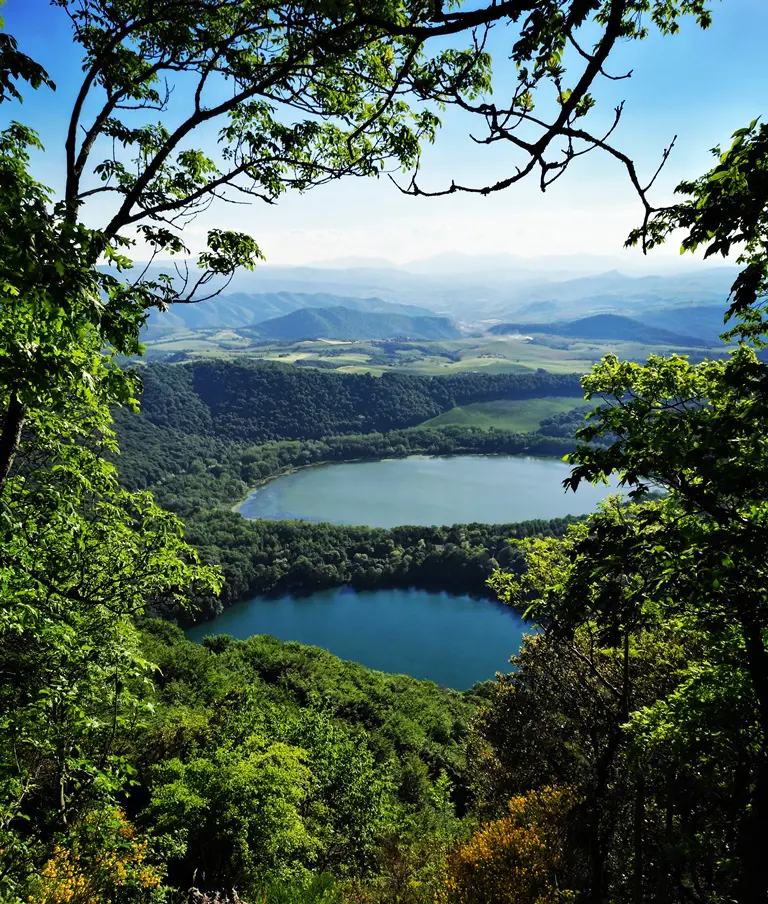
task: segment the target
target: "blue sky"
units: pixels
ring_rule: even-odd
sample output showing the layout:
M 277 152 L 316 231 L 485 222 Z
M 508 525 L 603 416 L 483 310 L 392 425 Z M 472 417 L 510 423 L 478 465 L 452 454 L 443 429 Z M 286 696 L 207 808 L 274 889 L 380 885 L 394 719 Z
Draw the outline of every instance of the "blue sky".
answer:
M 473 254 L 506 252 L 527 255 L 593 253 L 619 255 L 627 231 L 638 222 L 639 206 L 619 165 L 594 153 L 580 161 L 543 196 L 532 181 L 488 198 L 464 195 L 433 199 L 405 197 L 387 180 L 349 180 L 283 199 L 277 207 L 214 207 L 188 230 L 187 240 L 193 250 L 200 247 L 206 230 L 213 226 L 244 229 L 254 234 L 272 264 L 305 263 L 341 257 L 383 257 L 399 262 L 452 250 Z M 680 178 L 693 178 L 709 166 L 708 148 L 727 141 L 732 131 L 764 112 L 768 83 L 764 45 L 768 27 L 768 4 L 763 0 L 728 0 L 713 4 L 713 26 L 703 33 L 692 20 L 684 21 L 680 34 L 666 39 L 654 34 L 648 40 L 623 44 L 610 63 L 611 72 L 635 70 L 631 80 L 605 84 L 598 95 L 608 115 L 615 101 L 625 99 L 625 116 L 614 142 L 638 161 L 642 172 L 653 172 L 663 147 L 677 134 L 676 148 L 657 186 L 655 198 L 664 201 Z M 58 91 L 26 92 L 24 106 L 2 107 L 3 119 L 15 118 L 39 130 L 48 152 L 34 161 L 38 178 L 55 187 L 61 185 L 64 135 L 69 109 L 81 72 L 78 48 L 73 44 L 67 17 L 44 0 L 9 0 L 3 10 L 7 31 L 15 35 L 23 49 L 47 67 L 57 84 Z M 452 179 L 480 185 L 508 174 L 516 161 L 510 147 L 477 147 L 467 136 L 480 125 L 457 111 L 449 111 L 436 144 L 425 151 L 420 182 L 426 187 L 441 188 Z M 501 95 L 511 75 L 505 56 L 511 34 L 497 28 L 490 47 L 498 70 L 497 89 Z M 661 254 L 677 254 L 672 246 Z

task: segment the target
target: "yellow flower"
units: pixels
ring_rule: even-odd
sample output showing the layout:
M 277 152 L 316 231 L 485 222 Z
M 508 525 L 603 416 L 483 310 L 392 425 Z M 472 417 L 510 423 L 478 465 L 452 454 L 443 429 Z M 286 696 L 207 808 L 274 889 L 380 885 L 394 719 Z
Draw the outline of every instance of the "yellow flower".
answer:
M 145 862 L 149 854 L 148 841 L 137 838 L 136 828 L 129 823 L 121 809 L 90 812 L 71 829 L 67 847 L 55 845 L 50 857 L 39 872 L 34 893 L 28 897 L 29 904 L 112 904 L 115 888 L 130 884 L 147 889 L 160 887 L 162 874 L 159 868 Z

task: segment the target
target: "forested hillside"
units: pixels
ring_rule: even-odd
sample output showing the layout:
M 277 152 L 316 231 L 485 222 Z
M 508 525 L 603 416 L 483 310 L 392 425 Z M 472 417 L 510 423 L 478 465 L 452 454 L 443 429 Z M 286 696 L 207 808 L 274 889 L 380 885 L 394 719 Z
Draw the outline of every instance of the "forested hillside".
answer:
M 457 405 L 499 398 L 521 399 L 544 396 L 582 395 L 577 375 L 548 373 L 542 370 L 523 374 L 459 374 L 446 377 L 426 377 L 393 373 L 377 378 L 367 374 L 336 374 L 278 364 L 202 360 L 179 365 L 151 365 L 142 368 L 142 417 L 157 425 L 171 427 L 185 433 L 252 442 L 286 439 L 319 439 L 334 435 L 392 430 L 417 425 Z
M 279 340 L 299 340 L 324 338 L 337 340 L 386 339 L 440 340 L 458 338 L 461 334 L 449 319 L 435 316 L 410 316 L 398 313 L 374 313 L 338 306 L 318 309 L 303 309 L 260 323 L 252 331 L 261 338 Z
M 300 310 L 320 308 L 324 309 L 342 306 L 346 309 L 371 313 L 394 314 L 418 317 L 430 316 L 431 312 L 426 308 L 389 302 L 373 297 L 355 297 L 324 292 L 264 292 L 255 291 L 226 293 L 212 300 L 209 304 L 179 306 L 167 311 L 151 311 L 143 335 L 144 339 L 150 340 L 187 330 L 228 329 L 248 327 Z
M 187 539 L 197 548 L 205 562 L 221 566 L 226 579 L 222 594 L 199 599 L 199 610 L 191 614 L 177 613 L 183 622 L 210 618 L 229 605 L 259 594 L 275 592 L 306 592 L 345 584 L 361 590 L 388 587 L 415 587 L 490 597 L 487 582 L 499 567 L 517 575 L 525 569 L 522 554 L 510 544 L 510 540 L 537 537 L 562 537 L 569 525 L 580 519 L 571 516 L 549 520 L 536 520 L 510 524 L 478 524 L 384 529 L 289 521 L 245 520 L 238 513 L 216 513 L 202 515 L 188 521 Z
M 561 456 L 575 447 L 572 434 L 562 437 L 463 427 L 420 428 L 301 441 L 274 441 L 255 445 L 158 426 L 144 417 L 120 412 L 116 420 L 122 453 L 118 460 L 122 482 L 129 490 L 150 490 L 165 508 L 185 518 L 187 537 L 206 563 L 221 566 L 225 581 L 218 596 L 201 595 L 194 613 L 178 613 L 184 621 L 209 617 L 232 603 L 260 593 L 275 591 L 307 591 L 346 584 L 368 588 L 389 586 L 435 588 L 450 587 L 453 591 L 488 595 L 487 580 L 500 563 L 518 572 L 523 560 L 509 548 L 509 537 L 561 536 L 572 518 L 507 525 L 465 525 L 380 529 L 299 522 L 249 521 L 227 509 L 258 483 L 291 470 L 316 463 L 423 454 L 532 454 Z
M 119 461 L 121 482 L 131 490 L 151 489 L 166 508 L 184 515 L 223 503 L 232 503 L 243 497 L 249 487 L 298 467 L 320 463 L 398 457 L 414 454 L 448 455 L 455 454 L 535 454 L 561 457 L 575 446 L 572 436 L 576 421 L 572 422 L 569 436 L 534 433 L 522 434 L 504 430 L 457 426 L 415 428 L 378 433 L 332 436 L 317 440 L 294 441 L 290 440 L 251 444 L 157 426 L 141 416 L 119 412 L 116 419 L 121 446 Z
M 562 456 L 574 447 L 572 432 L 563 436 L 455 426 L 389 429 L 391 422 L 420 421 L 436 407 L 446 409 L 468 400 L 501 397 L 523 398 L 580 391 L 576 378 L 539 372 L 520 375 L 466 374 L 446 377 L 339 375 L 275 364 L 246 364 L 215 361 L 176 365 L 155 365 L 142 369 L 144 399 L 141 416 L 115 412 L 121 452 L 118 460 L 122 484 L 132 491 L 150 489 L 165 508 L 185 518 L 187 537 L 208 564 L 220 565 L 226 582 L 218 597 L 201 595 L 196 613 L 183 619 L 208 617 L 223 607 L 262 592 L 294 590 L 305 591 L 348 583 L 358 587 L 396 586 L 441 587 L 487 595 L 486 581 L 500 562 L 519 569 L 522 560 L 510 553 L 506 539 L 512 536 L 561 536 L 571 518 L 502 526 L 465 526 L 384 530 L 291 522 L 250 522 L 226 509 L 259 483 L 299 467 L 320 463 L 405 456 L 411 454 L 533 454 Z M 285 439 L 299 434 L 320 438 Z M 384 423 L 382 432 L 371 429 Z
M 135 847 L 126 827 L 130 818 L 168 852 L 163 880 L 173 887 L 186 888 L 192 876 L 212 887 L 226 887 L 234 881 L 271 901 L 287 901 L 307 886 L 307 900 L 319 900 L 339 875 L 366 876 L 379 869 L 381 837 L 418 838 L 427 826 L 441 826 L 448 837 L 455 832 L 471 800 L 466 755 L 470 724 L 484 700 L 480 693 L 451 691 L 404 676 L 385 675 L 336 658 L 322 650 L 260 637 L 237 643 L 225 636 L 213 637 L 203 646 L 190 644 L 167 622 L 143 622 L 140 637 L 142 654 L 158 666 L 155 688 L 143 691 L 151 712 L 123 749 L 137 766 L 133 791 L 113 819 L 124 840 L 114 859 L 135 882 L 160 876 Z

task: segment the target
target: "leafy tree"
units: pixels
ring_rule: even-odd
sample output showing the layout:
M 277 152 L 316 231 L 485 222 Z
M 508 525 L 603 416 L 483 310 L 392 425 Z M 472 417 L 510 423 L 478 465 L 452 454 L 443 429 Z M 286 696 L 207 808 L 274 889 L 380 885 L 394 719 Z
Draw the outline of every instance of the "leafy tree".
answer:
M 83 47 L 85 73 L 73 107 L 65 145 L 67 168 L 65 196 L 59 201 L 29 176 L 27 147 L 41 148 L 34 131 L 14 123 L 0 139 L 0 176 L 3 186 L 2 225 L 4 238 L 2 271 L 3 425 L 0 434 L 0 483 L 7 477 L 31 409 L 57 410 L 69 392 L 87 393 L 107 379 L 114 401 L 126 401 L 128 392 L 100 350 L 134 354 L 148 305 L 200 299 L 215 276 L 231 276 L 237 266 L 251 267 L 261 254 L 250 236 L 219 229 L 210 230 L 197 277 L 175 283 L 168 275 L 143 273 L 131 284 L 119 276 L 131 263 L 122 253 L 140 235 L 156 253 L 185 251 L 180 231 L 193 215 L 229 187 L 271 201 L 289 187 L 304 189 L 348 173 L 373 174 L 391 159 L 406 165 L 414 159 L 419 140 L 432 136 L 436 119 L 428 112 L 415 113 L 395 94 L 415 79 L 435 83 L 426 63 L 416 63 L 423 40 L 406 40 L 390 34 L 411 10 L 396 3 L 379 25 L 367 24 L 372 12 L 329 6 L 296 9 L 252 3 L 120 3 L 109 0 L 54 0 L 71 17 L 75 41 Z M 54 87 L 45 72 L 6 38 L 3 42 L 2 100 L 21 96 L 13 80 Z M 487 61 L 482 53 L 444 54 L 435 70 L 472 91 L 484 83 Z M 147 120 L 152 111 L 168 113 L 173 78 L 183 75 L 197 79 L 187 112 L 174 129 Z M 86 229 L 79 220 L 83 203 L 99 193 L 116 202 L 101 229 Z M 190 134 L 208 123 L 218 124 L 221 150 L 218 162 L 188 145 Z M 294 125 L 285 124 L 285 110 L 298 110 L 307 117 Z M 117 272 L 95 268 L 102 259 Z M 130 121 L 119 118 L 125 109 L 134 109 Z
M 698 179 L 681 182 L 675 191 L 687 198 L 679 203 L 658 209 L 648 209 L 642 226 L 631 233 L 627 244 L 642 242 L 644 249 L 650 249 L 662 243 L 680 228 L 685 231 L 680 251 L 694 252 L 703 247 L 705 258 L 714 255 L 727 257 L 733 252 L 742 268 L 733 284 L 728 316 L 740 315 L 732 333 L 760 341 L 765 333 L 765 299 L 768 294 L 768 192 L 766 176 L 768 169 L 768 127 L 754 119 L 749 125 L 735 131 L 731 145 L 724 151 L 718 146 L 712 150 L 718 161 L 714 167 Z
M 642 203 L 646 226 L 655 209 L 648 196 L 674 145 L 674 138 L 662 153 L 658 170 L 645 180 L 629 154 L 614 143 L 613 136 L 625 111 L 623 101 L 614 107 L 612 118 L 597 115 L 599 89 L 603 81 L 618 81 L 632 77 L 632 72 L 611 72 L 611 55 L 617 46 L 629 40 L 644 40 L 653 29 L 666 36 L 679 32 L 682 18 L 692 17 L 701 28 L 708 28 L 713 18 L 705 0 L 588 0 L 579 3 L 548 0 L 534 4 L 520 3 L 500 4 L 517 28 L 509 52 L 517 70 L 509 85 L 494 85 L 494 92 L 473 100 L 450 88 L 444 91 L 444 100 L 477 117 L 485 133 L 475 133 L 475 141 L 489 145 L 504 142 L 516 155 L 514 172 L 489 184 L 467 184 L 452 180 L 448 188 L 424 189 L 415 172 L 404 191 L 411 194 L 436 196 L 464 192 L 486 195 L 507 189 L 526 179 L 536 178 L 543 192 L 563 176 L 573 161 L 589 153 L 600 151 L 617 161 L 625 170 Z
M 472 93 L 484 84 L 488 60 L 476 49 L 439 56 L 440 62 L 419 59 L 424 37 L 400 37 L 397 29 L 422 10 L 399 4 L 371 11 L 324 4 L 294 7 L 247 2 L 122 3 L 115 0 L 54 0 L 71 19 L 75 41 L 84 51 L 84 76 L 74 103 L 65 145 L 67 174 L 63 197 L 57 198 L 29 174 L 29 152 L 42 149 L 33 130 L 14 122 L 0 136 L 0 260 L 0 573 L 3 589 L 0 617 L 2 692 L 0 700 L 2 876 L 6 897 L 23 891 L 62 833 L 121 792 L 132 769 L 124 757 L 125 734 L 137 725 L 150 668 L 139 652 L 133 619 L 147 606 L 182 605 L 190 593 L 216 591 L 219 582 L 214 570 L 199 567 L 176 519 L 156 507 L 147 494 L 130 494 L 118 486 L 113 467 L 101 453 L 115 450 L 109 407 L 133 403 L 137 381 L 116 366 L 116 356 L 139 353 L 138 334 L 151 304 L 196 300 L 217 290 L 211 282 L 259 259 L 260 251 L 251 237 L 223 229 L 210 229 L 196 276 L 178 281 L 148 270 L 128 283 L 126 250 L 140 237 L 157 253 L 185 251 L 180 234 L 185 222 L 229 187 L 271 202 L 289 186 L 302 190 L 348 173 L 374 175 L 390 160 L 406 165 L 414 160 L 419 140 L 431 138 L 437 121 L 429 111 L 415 112 L 396 95 L 417 80 L 432 86 L 445 76 Z M 22 98 L 20 83 L 54 88 L 45 71 L 4 35 L 0 43 L 0 102 Z M 169 128 L 177 112 L 159 87 L 164 80 L 196 78 L 187 111 Z M 210 122 L 219 128 L 220 150 L 217 161 L 188 144 L 193 130 Z M 83 205 L 96 194 L 114 201 L 105 221 L 93 229 L 82 225 Z M 444 34 L 464 29 L 464 22 L 444 25 Z M 300 122 L 288 122 L 288 111 L 300 111 Z M 164 123 L 150 121 L 160 111 Z
M 715 832 L 702 829 L 697 844 L 709 851 L 718 867 L 706 879 L 721 895 L 731 893 L 741 902 L 763 900 L 766 888 L 759 850 L 768 825 L 766 783 L 768 756 L 766 709 L 766 627 L 764 556 L 766 479 L 764 367 L 752 349 L 742 344 L 725 361 L 706 361 L 695 365 L 680 357 L 652 357 L 645 366 L 619 361 L 610 355 L 583 380 L 587 394 L 602 399 L 580 439 L 610 438 L 606 446 L 583 442 L 571 457 L 574 467 L 568 486 L 616 472 L 637 497 L 653 486 L 668 491 L 665 499 L 625 508 L 615 504 L 572 530 L 564 542 L 538 540 L 528 547 L 528 572 L 522 580 L 499 576 L 495 584 L 505 597 L 528 607 L 530 613 L 552 630 L 567 635 L 591 625 L 597 646 L 622 650 L 628 664 L 643 635 L 671 623 L 701 649 L 693 655 L 691 669 L 654 701 L 623 694 L 624 718 L 640 757 L 659 775 L 685 776 L 695 786 L 701 810 L 711 820 L 718 804 L 727 817 Z M 665 803 L 670 828 L 685 835 L 686 807 L 679 802 Z M 651 870 L 640 843 L 634 856 L 640 889 Z M 690 850 L 689 870 L 700 856 Z M 739 780 L 734 784 L 733 766 L 739 763 Z
M 571 485 L 616 469 L 637 492 L 652 484 L 669 490 L 669 501 L 641 508 L 629 528 L 618 519 L 605 524 L 600 540 L 606 589 L 621 559 L 625 586 L 621 595 L 600 592 L 595 601 L 600 608 L 610 605 L 613 622 L 646 619 L 649 606 L 661 606 L 688 619 L 696 630 L 705 630 L 718 654 L 711 665 L 748 676 L 759 749 L 747 781 L 751 800 L 739 823 L 739 900 L 756 900 L 765 890 L 756 841 L 768 828 L 768 657 L 765 646 L 765 577 L 762 571 L 766 481 L 764 368 L 752 350 L 741 344 L 726 361 L 692 365 L 682 358 L 652 359 L 643 367 L 607 359 L 585 379 L 585 389 L 611 401 L 597 409 L 593 423 L 582 431 L 583 440 L 610 430 L 616 440 L 604 449 L 581 446 L 575 455 Z M 635 565 L 627 576 L 628 557 Z
M 276 732 L 307 752 L 313 776 L 312 802 L 308 808 L 310 825 L 315 826 L 324 851 L 317 857 L 318 867 L 330 871 L 350 871 L 350 864 L 358 874 L 363 874 L 373 866 L 381 837 L 389 821 L 388 799 L 392 791 L 391 777 L 384 775 L 369 748 L 360 744 L 360 738 L 336 724 L 328 714 L 311 711 L 302 712 L 300 717 L 276 728 Z
M 721 896 L 731 888 L 730 860 L 735 826 L 747 799 L 741 776 L 753 765 L 748 705 L 739 695 L 744 676 L 723 669 L 708 686 L 703 708 L 690 705 L 702 686 L 703 664 L 710 652 L 705 635 L 692 632 L 677 619 L 631 634 L 627 658 L 623 642 L 613 646 L 603 639 L 604 624 L 597 619 L 570 631 L 553 622 L 546 633 L 528 639 L 513 663 L 515 670 L 498 680 L 489 708 L 480 714 L 470 762 L 480 814 L 494 816 L 505 810 L 509 798 L 552 784 L 574 787 L 580 799 L 572 812 L 565 847 L 567 853 L 565 886 L 579 892 L 585 900 L 684 900 L 692 894 Z M 547 567 L 550 583 L 535 585 L 554 594 L 561 567 L 553 567 L 555 543 L 531 542 L 530 560 L 539 576 Z M 564 563 L 578 548 L 575 536 L 561 544 Z
M 60 205 L 50 206 L 50 193 L 27 174 L 28 149 L 38 144 L 33 132 L 15 123 L 0 136 L 0 177 L 4 186 L 0 206 L 3 240 L 0 288 L 0 404 L 4 410 L 0 447 L 0 572 L 3 588 L 0 604 L 0 715 L 0 824 L 4 890 L 15 895 L 60 832 L 117 792 L 130 772 L 118 749 L 121 734 L 136 721 L 149 668 L 139 652 L 132 620 L 148 601 L 182 601 L 195 581 L 209 592 L 219 583 L 211 570 L 197 568 L 195 554 L 183 543 L 180 522 L 155 506 L 148 494 L 131 494 L 119 488 L 113 466 L 101 457 L 98 446 L 114 447 L 109 404 L 131 402 L 136 382 L 115 366 L 115 354 L 138 350 L 136 335 L 143 311 L 136 301 L 117 303 L 118 287 L 92 267 L 94 256 L 111 254 L 99 235 L 64 217 Z M 29 63 L 13 71 L 39 81 Z
M 312 862 L 317 843 L 302 818 L 302 806 L 308 796 L 312 775 L 304 762 L 306 754 L 298 748 L 253 735 L 243 740 L 233 749 L 221 748 L 207 755 L 192 758 L 186 762 L 170 759 L 156 766 L 150 780 L 151 800 L 146 815 L 155 831 L 166 844 L 172 876 L 176 872 L 181 887 L 193 880 L 196 870 L 209 889 L 230 886 L 250 887 L 260 878 L 298 870 L 300 865 Z M 190 872 L 179 874 L 178 859 Z
M 754 349 L 765 345 L 765 300 L 768 295 L 768 241 L 766 235 L 768 131 L 756 120 L 735 132 L 730 147 L 714 149 L 715 165 L 700 178 L 683 181 L 676 190 L 682 199 L 663 207 L 653 206 L 630 158 L 602 140 L 593 144 L 623 162 L 644 206 L 644 220 L 627 241 L 648 251 L 683 229 L 682 251 L 703 250 L 706 257 L 735 255 L 741 269 L 734 282 L 724 322 L 732 318 L 726 338 L 743 340 L 726 360 L 695 365 L 683 358 L 652 356 L 644 367 L 608 357 L 583 381 L 589 399 L 601 400 L 590 424 L 578 434 L 583 442 L 571 460 L 576 467 L 567 487 L 616 472 L 638 498 L 650 487 L 668 491 L 665 501 L 603 511 L 561 543 L 545 541 L 528 547 L 529 574 L 523 581 L 499 577 L 496 584 L 502 594 L 524 606 L 559 635 L 591 628 L 603 649 L 635 650 L 640 638 L 667 622 L 700 649 L 692 655 L 689 674 L 681 673 L 654 703 L 629 702 L 624 742 L 633 750 L 642 783 L 636 787 L 635 844 L 627 853 L 634 865 L 634 898 L 710 893 L 744 902 L 765 901 L 766 885 L 760 860 L 761 840 L 768 829 L 766 612 L 762 552 L 765 524 L 765 361 Z M 694 814 L 675 792 L 675 786 L 686 788 L 697 809 Z M 665 813 L 664 829 L 651 828 L 658 813 Z M 509 137 L 492 119 L 491 135 Z
M 184 542 L 179 521 L 155 505 L 147 494 L 131 494 L 118 488 L 112 466 L 77 443 L 37 443 L 22 450 L 23 471 L 9 477 L 3 489 L 0 568 L 3 591 L 0 609 L 0 668 L 3 678 L 0 694 L 0 746 L 3 752 L 0 773 L 0 829 L 4 841 L 1 855 L 5 876 L 30 867 L 28 842 L 37 841 L 34 859 L 45 851 L 46 841 L 85 811 L 117 794 L 132 770 L 121 749 L 126 732 L 132 731 L 143 709 L 144 687 L 152 671 L 138 648 L 133 619 L 147 605 L 182 604 L 194 585 L 209 593 L 219 585 L 213 570 L 196 565 L 196 555 Z M 32 468 L 34 455 L 40 455 L 43 465 Z
M 109 251 L 97 233 L 62 219 L 60 205 L 51 209 L 51 192 L 28 175 L 29 149 L 41 147 L 33 131 L 15 123 L 0 134 L 0 179 L 3 187 L 0 216 L 4 248 L 0 265 L 0 402 L 3 411 L 0 438 L 0 489 L 8 478 L 26 429 L 40 440 L 82 437 L 106 428 L 110 421 L 104 406 L 113 403 L 129 403 L 135 390 L 135 381 L 115 366 L 115 355 L 138 352 L 137 332 L 144 312 L 134 298 L 125 303 L 113 297 L 102 299 L 111 282 L 92 266 L 92 260 Z

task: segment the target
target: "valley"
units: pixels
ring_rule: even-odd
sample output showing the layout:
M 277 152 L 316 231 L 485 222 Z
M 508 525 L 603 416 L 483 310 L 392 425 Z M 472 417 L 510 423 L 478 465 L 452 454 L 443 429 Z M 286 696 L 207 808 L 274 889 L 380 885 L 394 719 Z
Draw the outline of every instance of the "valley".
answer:
M 763 115 L 768 4 L 609 0 L 272 3 L 268 0 L 0 0 L 0 455 L 0 904 L 767 904 L 768 796 L 768 123 Z
M 722 302 L 732 272 L 724 267 L 692 278 L 679 275 L 640 277 L 615 272 L 566 278 L 567 273 L 543 273 L 536 279 L 501 271 L 491 276 L 457 272 L 449 280 L 434 273 L 418 273 L 396 268 L 385 270 L 320 270 L 265 268 L 258 277 L 238 277 L 237 292 L 223 294 L 212 306 L 181 306 L 165 314 L 153 313 L 143 334 L 148 361 L 262 360 L 345 374 L 369 373 L 377 377 L 391 372 L 427 376 L 448 376 L 461 373 L 512 374 L 541 370 L 560 374 L 586 373 L 607 354 L 642 363 L 651 355 L 686 354 L 692 361 L 720 357 L 727 353 L 719 338 L 724 329 Z M 480 411 L 461 412 L 451 423 L 507 425 L 510 420 Z
M 574 447 L 573 431 L 583 422 L 584 405 L 577 375 L 530 371 L 518 374 L 458 373 L 451 376 L 344 374 L 243 357 L 147 365 L 141 369 L 145 396 L 140 417 L 118 412 L 121 480 L 129 489 L 150 489 L 161 504 L 184 518 L 187 536 L 205 562 L 220 566 L 226 581 L 220 597 L 203 596 L 195 611 L 174 614 L 182 624 L 205 620 L 196 636 L 220 632 L 222 612 L 238 631 L 272 631 L 276 603 L 262 609 L 259 599 L 285 599 L 288 611 L 309 613 L 309 628 L 317 610 L 336 618 L 334 607 L 345 587 L 363 594 L 423 593 L 430 611 L 432 594 L 472 595 L 492 607 L 493 594 L 486 583 L 496 568 L 520 569 L 523 557 L 507 541 L 516 537 L 561 536 L 576 517 L 591 512 L 612 486 L 584 486 L 575 496 L 561 487 L 569 469 L 560 459 Z M 281 638 L 327 645 L 328 633 L 307 631 L 297 621 L 276 622 Z M 295 607 L 290 599 L 328 593 L 322 607 Z M 389 668 L 402 668 L 395 646 L 380 643 Z M 519 633 L 507 639 L 507 657 L 517 650 Z M 412 615 L 418 620 L 422 597 L 416 596 Z M 401 615 L 394 604 L 389 617 L 394 627 Z M 464 411 L 469 423 L 449 422 Z M 488 660 L 487 678 L 500 666 Z M 347 656 L 349 648 L 331 649 Z M 482 411 L 482 423 L 471 422 Z
M 369 373 L 379 376 L 390 371 L 435 376 L 462 373 L 520 373 L 542 369 L 556 373 L 584 373 L 608 353 L 617 353 L 629 360 L 643 361 L 651 354 L 685 353 L 697 361 L 706 355 L 720 357 L 724 352 L 722 346 L 690 346 L 647 344 L 637 341 L 582 339 L 545 335 L 528 338 L 488 335 L 436 341 L 376 340 L 303 340 L 276 342 L 257 342 L 234 331 L 213 330 L 182 334 L 149 343 L 147 347 L 147 361 L 175 361 L 215 359 L 271 361 L 346 373 Z
M 584 373 L 609 352 L 640 363 L 653 354 L 687 354 L 693 361 L 725 354 L 719 337 L 724 330 L 722 300 L 731 271 L 721 268 L 693 279 L 674 275 L 640 278 L 615 272 L 565 279 L 562 274 L 543 273 L 537 281 L 498 273 L 479 284 L 474 274 L 454 273 L 449 292 L 446 281 L 436 274 L 418 274 L 395 268 L 380 271 L 324 270 L 309 272 L 266 268 L 258 278 L 240 277 L 237 292 L 223 295 L 204 311 L 182 306 L 170 312 L 151 314 L 143 336 L 149 360 L 180 360 L 205 358 L 258 359 L 346 373 L 448 375 L 458 373 L 517 373 L 540 369 L 561 373 Z M 263 291 L 279 272 L 283 291 Z M 286 291 L 291 284 L 306 291 Z

